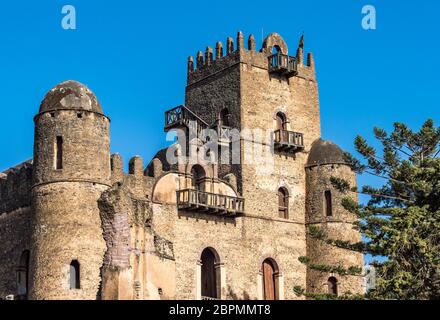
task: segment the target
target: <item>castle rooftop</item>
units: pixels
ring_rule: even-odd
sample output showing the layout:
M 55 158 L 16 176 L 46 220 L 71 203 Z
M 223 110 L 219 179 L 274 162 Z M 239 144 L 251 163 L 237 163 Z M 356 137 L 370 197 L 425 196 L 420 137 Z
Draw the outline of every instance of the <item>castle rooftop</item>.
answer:
M 338 146 L 332 142 L 320 139 L 317 139 L 312 145 L 306 166 L 307 167 L 322 165 L 329 164 L 346 164 L 346 161 L 344 157 L 344 153 L 342 149 Z
M 53 88 L 47 93 L 40 106 L 39 113 L 41 113 L 58 110 L 81 110 L 104 114 L 98 100 L 94 93 L 86 86 L 76 81 L 69 80 L 59 84 Z

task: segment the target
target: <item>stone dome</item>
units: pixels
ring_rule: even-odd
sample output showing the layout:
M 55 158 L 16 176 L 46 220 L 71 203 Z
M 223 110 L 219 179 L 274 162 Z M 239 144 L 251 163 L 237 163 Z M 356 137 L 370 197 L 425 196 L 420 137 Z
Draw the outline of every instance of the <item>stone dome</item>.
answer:
M 321 139 L 317 139 L 312 145 L 309 155 L 307 163 L 307 167 L 319 165 L 332 164 L 345 164 L 347 163 L 344 157 L 344 151 L 338 146 L 330 141 L 326 141 Z
M 99 113 L 100 114 L 104 114 L 98 100 L 93 92 L 86 86 L 76 81 L 70 80 L 61 83 L 54 87 L 47 93 L 40 106 L 39 113 L 58 110 L 81 110 Z

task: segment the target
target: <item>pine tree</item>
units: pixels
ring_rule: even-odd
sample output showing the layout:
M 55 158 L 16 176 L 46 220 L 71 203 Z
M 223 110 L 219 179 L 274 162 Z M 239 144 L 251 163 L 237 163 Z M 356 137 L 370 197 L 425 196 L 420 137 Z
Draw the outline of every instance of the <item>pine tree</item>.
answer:
M 342 202 L 343 207 L 359 218 L 354 227 L 361 232 L 365 240 L 358 243 L 352 243 L 329 239 L 323 231 L 316 227 L 309 229 L 310 236 L 335 246 L 383 258 L 373 262 L 376 272 L 376 287 L 364 297 L 371 299 L 440 299 L 440 128 L 435 126 L 433 120 L 427 120 L 418 132 L 414 132 L 402 123 L 395 123 L 393 131 L 389 135 L 384 129 L 374 128 L 374 136 L 381 144 L 382 152 L 378 152 L 360 135 L 355 140 L 355 149 L 361 156 L 361 160 L 345 152 L 346 161 L 356 173 L 372 175 L 383 180 L 382 187 L 364 186 L 359 190 L 344 180 L 332 177 L 331 182 L 339 190 L 347 195 Z M 336 266 L 310 265 L 306 256 L 299 259 L 311 268 L 325 272 L 331 270 L 342 275 L 361 275 L 361 270 L 354 268 L 344 268 Z M 365 204 L 358 204 L 348 195 L 352 192 L 368 195 L 370 200 Z M 307 295 L 302 288 L 296 287 L 295 293 Z M 324 295 L 308 295 L 315 298 L 332 298 Z

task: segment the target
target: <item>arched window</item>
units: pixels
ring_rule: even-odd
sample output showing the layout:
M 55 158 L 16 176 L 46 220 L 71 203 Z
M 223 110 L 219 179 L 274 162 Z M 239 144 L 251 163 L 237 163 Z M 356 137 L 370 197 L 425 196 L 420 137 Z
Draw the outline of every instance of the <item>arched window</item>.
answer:
M 331 192 L 330 190 L 326 190 L 324 193 L 324 211 L 326 216 L 329 217 L 333 215 L 332 202 L 332 197 Z
M 328 283 L 328 293 L 332 295 L 338 295 L 337 280 L 335 277 L 330 277 L 328 280 L 327 285 Z
M 219 298 L 219 286 L 218 279 L 221 279 L 218 275 L 219 269 L 216 265 L 219 263 L 218 254 L 211 248 L 207 248 L 203 250 L 201 257 L 201 292 L 202 298 Z
M 262 265 L 263 283 L 263 296 L 264 300 L 279 300 L 278 289 L 278 285 L 276 279 L 278 272 L 278 268 L 276 262 L 272 259 L 269 258 L 264 260 Z
M 26 251 L 23 251 L 20 258 L 19 265 L 17 271 L 17 292 L 18 296 L 25 297 L 26 297 L 28 293 L 29 267 L 29 258 L 30 254 L 29 250 L 24 250 Z
M 284 219 L 288 219 L 289 211 L 288 213 L 289 201 L 289 195 L 287 189 L 282 187 L 278 189 L 278 205 L 279 217 Z
M 281 52 L 281 50 L 279 46 L 278 45 L 274 45 L 272 48 L 272 54 L 279 54 L 277 53 Z
M 276 115 L 276 129 L 279 130 L 287 130 L 287 119 L 284 113 L 280 112 L 279 111 Z
M 202 166 L 198 165 L 194 165 L 191 170 L 192 180 L 192 187 L 197 190 L 200 191 L 204 191 L 205 189 L 205 175 L 206 177 L 205 171 Z
M 70 264 L 70 289 L 80 289 L 80 265 L 78 261 L 76 260 L 72 260 L 72 261 Z
M 231 126 L 231 115 L 228 109 L 229 108 L 225 108 L 221 110 L 220 114 L 221 124 L 224 126 Z

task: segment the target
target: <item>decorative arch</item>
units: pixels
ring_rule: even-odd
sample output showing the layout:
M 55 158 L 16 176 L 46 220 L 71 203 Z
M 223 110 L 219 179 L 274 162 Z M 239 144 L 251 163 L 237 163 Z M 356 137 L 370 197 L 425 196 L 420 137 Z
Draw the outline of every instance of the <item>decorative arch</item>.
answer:
M 271 33 L 264 39 L 263 44 L 263 49 L 267 54 L 271 54 L 272 53 L 273 47 L 277 46 L 279 48 L 279 52 L 286 55 L 288 54 L 288 47 L 286 43 L 280 35 L 276 33 Z

